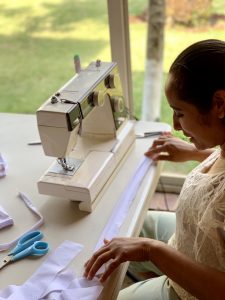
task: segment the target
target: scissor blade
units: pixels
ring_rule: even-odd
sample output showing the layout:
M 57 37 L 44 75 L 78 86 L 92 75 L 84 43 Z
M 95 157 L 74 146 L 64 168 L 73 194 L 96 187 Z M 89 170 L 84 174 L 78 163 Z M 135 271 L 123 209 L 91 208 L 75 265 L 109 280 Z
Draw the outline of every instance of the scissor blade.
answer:
M 163 133 L 160 131 L 153 131 L 151 132 L 137 133 L 136 136 L 136 138 L 145 138 L 157 136 L 161 135 Z
M 12 261 L 12 256 L 8 255 L 9 256 L 6 256 L 0 264 L 0 270 L 3 268 Z

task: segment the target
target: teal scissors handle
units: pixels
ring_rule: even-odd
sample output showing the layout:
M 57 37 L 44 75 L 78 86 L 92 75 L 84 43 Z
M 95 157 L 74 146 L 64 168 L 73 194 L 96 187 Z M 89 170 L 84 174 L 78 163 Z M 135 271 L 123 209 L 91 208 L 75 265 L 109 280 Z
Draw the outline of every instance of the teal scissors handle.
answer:
M 32 255 L 36 256 L 40 256 L 45 255 L 48 251 L 49 250 L 49 246 L 47 242 L 39 241 L 37 241 L 32 244 L 32 245 L 27 248 L 26 248 L 20 252 L 17 253 L 12 256 L 12 261 L 16 261 L 25 257 Z
M 20 252 L 25 249 L 34 244 L 34 242 L 41 240 L 43 238 L 43 234 L 42 232 L 37 230 L 38 231 L 31 231 L 23 235 L 19 240 L 15 248 L 12 249 L 8 255 L 14 255 Z

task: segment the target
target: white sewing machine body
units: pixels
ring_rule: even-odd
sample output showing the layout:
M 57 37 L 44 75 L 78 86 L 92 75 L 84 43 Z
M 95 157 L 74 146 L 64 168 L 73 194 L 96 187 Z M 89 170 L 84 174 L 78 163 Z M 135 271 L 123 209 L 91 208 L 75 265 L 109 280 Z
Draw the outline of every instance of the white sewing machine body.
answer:
M 127 119 L 122 90 L 119 77 L 118 69 L 116 63 L 102 62 L 97 61 L 90 64 L 86 69 L 82 70 L 77 74 L 56 93 L 41 106 L 37 112 L 37 119 L 39 132 L 44 151 L 46 155 L 58 158 L 40 179 L 38 183 L 38 189 L 41 194 L 52 195 L 69 199 L 79 201 L 79 209 L 91 212 L 101 197 L 101 192 L 118 166 L 121 161 L 129 151 L 135 139 L 133 123 Z M 71 166 L 65 169 L 64 162 Z

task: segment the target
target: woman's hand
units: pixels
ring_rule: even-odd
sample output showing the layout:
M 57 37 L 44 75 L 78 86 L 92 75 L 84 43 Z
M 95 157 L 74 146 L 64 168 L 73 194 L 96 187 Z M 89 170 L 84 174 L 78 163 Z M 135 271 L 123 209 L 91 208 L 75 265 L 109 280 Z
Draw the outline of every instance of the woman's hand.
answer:
M 128 261 L 145 261 L 150 259 L 151 241 L 155 242 L 150 239 L 137 237 L 138 238 L 115 238 L 110 241 L 106 240 L 104 241 L 105 245 L 98 250 L 85 264 L 85 269 L 84 276 L 88 278 L 88 279 L 92 279 L 103 264 L 107 263 L 107 267 L 103 274 L 101 274 L 100 280 L 101 282 L 105 281 L 118 266 L 122 263 Z
M 171 134 L 167 133 L 162 135 L 157 139 L 153 142 L 153 144 L 150 148 L 145 154 L 147 156 L 151 158 L 155 161 L 164 160 L 176 162 L 184 162 L 190 160 L 202 161 L 212 153 L 213 151 L 212 149 L 202 150 L 198 150 L 194 145 L 194 144 L 186 142 L 179 138 L 175 137 Z

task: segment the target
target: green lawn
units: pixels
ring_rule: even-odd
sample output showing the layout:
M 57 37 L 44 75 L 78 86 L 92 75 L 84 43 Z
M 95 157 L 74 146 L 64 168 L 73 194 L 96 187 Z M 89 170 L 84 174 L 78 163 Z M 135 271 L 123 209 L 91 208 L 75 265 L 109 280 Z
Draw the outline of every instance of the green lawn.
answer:
M 110 51 L 107 12 L 107 0 L 38 0 L 34 1 L 26 0 L 8 1 L 0 0 L 0 64 L 1 68 L 0 77 L 0 112 L 35 113 L 37 109 L 52 93 L 66 82 L 74 74 L 73 57 L 75 53 L 80 55 L 83 67 L 95 59 L 110 60 Z M 140 118 L 143 83 L 147 25 L 142 22 L 131 22 L 130 29 L 132 64 L 135 114 Z M 218 29 L 209 28 L 200 30 L 179 28 L 171 29 L 165 31 L 165 47 L 164 70 L 165 78 L 168 71 L 169 66 L 173 60 L 182 49 L 194 42 L 201 39 L 214 38 L 225 39 L 224 28 Z M 147 5 L 148 0 L 129 0 L 130 15 L 136 15 L 141 13 Z M 162 99 L 162 121 L 171 123 L 171 112 L 163 95 Z M 214 11 L 225 13 L 225 5 L 223 0 L 214 0 Z

